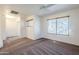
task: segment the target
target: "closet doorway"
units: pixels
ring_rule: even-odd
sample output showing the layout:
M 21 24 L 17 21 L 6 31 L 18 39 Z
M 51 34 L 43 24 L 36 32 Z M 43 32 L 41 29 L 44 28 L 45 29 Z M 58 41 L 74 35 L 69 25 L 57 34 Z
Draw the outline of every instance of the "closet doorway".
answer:
M 12 38 L 20 36 L 20 17 L 7 15 L 6 18 L 6 36 L 9 40 L 10 37 L 12 41 L 13 39 Z

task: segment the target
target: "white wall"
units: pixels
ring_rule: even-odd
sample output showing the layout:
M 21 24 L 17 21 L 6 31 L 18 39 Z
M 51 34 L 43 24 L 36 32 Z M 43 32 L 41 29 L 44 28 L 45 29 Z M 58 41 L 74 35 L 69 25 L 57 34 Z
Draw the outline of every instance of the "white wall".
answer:
M 37 39 L 41 38 L 41 34 L 40 31 L 41 33 L 40 26 L 40 19 L 42 19 L 38 16 L 35 16 L 34 20 L 35 18 L 34 23 L 34 30 L 35 34 L 34 34 L 36 39 Z
M 6 17 L 6 30 L 5 28 L 6 32 L 6 37 L 19 36 L 20 36 L 20 18 L 18 17 L 10 18 Z
M 54 40 L 60 41 L 72 44 L 79 45 L 79 9 L 73 9 L 75 10 L 71 10 L 58 13 L 49 15 L 47 16 L 42 17 L 41 22 L 41 28 L 42 32 L 40 33 L 42 33 L 42 37 L 47 38 Z M 47 19 L 56 18 L 57 17 L 61 17 L 62 16 L 70 16 L 69 21 L 73 24 L 71 25 L 72 27 L 71 26 L 72 31 L 71 35 L 68 37 L 69 36 L 59 35 L 51 34 L 47 33 Z
M 3 10 L 0 9 L 0 48 L 3 47 L 3 41 L 5 38 L 5 17 L 3 13 L 2 14 Z
M 20 19 L 21 18 L 20 24 L 21 22 L 20 27 L 21 31 L 20 29 L 21 32 L 21 37 L 26 37 L 26 29 L 25 24 L 26 16 L 22 15 L 21 15 Z

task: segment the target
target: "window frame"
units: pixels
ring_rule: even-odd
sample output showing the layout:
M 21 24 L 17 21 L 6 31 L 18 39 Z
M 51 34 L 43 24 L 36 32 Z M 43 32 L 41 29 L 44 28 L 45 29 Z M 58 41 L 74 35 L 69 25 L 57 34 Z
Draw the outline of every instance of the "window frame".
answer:
M 57 31 L 55 33 L 50 33 L 50 34 L 56 34 Z M 49 22 L 47 22 L 47 24 L 49 26 Z M 57 23 L 57 20 L 54 19 L 56 22 Z M 49 31 L 48 30 L 49 28 L 47 30 L 49 34 Z M 48 21 L 51 20 L 50 18 Z M 57 27 L 57 24 L 56 24 L 56 27 Z M 53 20 L 53 19 L 52 19 Z M 56 29 L 57 30 L 57 29 Z
M 48 34 L 52 34 L 59 35 L 70 36 L 69 29 L 69 17 L 71 16 L 63 16 L 63 17 L 59 17 L 48 19 L 47 20 L 47 26 L 48 24 L 47 28 L 47 32 Z M 58 34 L 57 31 L 58 30 L 57 27 L 57 20 L 61 18 L 65 18 L 66 17 L 68 17 L 68 35 L 62 34 Z M 56 33 L 49 33 L 48 30 L 48 25 L 49 27 L 48 21 L 50 20 L 56 20 Z

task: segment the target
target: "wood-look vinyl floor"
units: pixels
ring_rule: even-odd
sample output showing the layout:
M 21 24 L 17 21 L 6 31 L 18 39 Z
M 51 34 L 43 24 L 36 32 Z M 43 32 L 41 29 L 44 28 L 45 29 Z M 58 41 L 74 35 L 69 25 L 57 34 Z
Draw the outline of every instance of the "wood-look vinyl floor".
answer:
M 0 54 L 7 55 L 79 55 L 79 47 L 77 46 L 72 45 L 60 42 L 56 41 L 56 42 L 52 40 L 41 38 L 43 39 L 35 40 L 31 40 L 27 38 L 21 38 L 23 39 L 16 40 L 12 42 L 8 43 L 3 47 L 5 48 L 0 49 L 1 54 L 0 52 Z

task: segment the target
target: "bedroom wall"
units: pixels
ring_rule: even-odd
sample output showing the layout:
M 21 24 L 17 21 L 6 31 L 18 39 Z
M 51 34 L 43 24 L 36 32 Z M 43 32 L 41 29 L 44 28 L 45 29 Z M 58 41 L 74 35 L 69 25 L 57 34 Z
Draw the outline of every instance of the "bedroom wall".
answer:
M 41 32 L 42 30 L 41 34 L 42 32 L 42 37 L 47 38 L 54 40 L 55 40 L 63 42 L 72 44 L 77 45 L 79 46 L 79 8 L 77 9 L 75 9 L 67 11 L 61 12 L 54 14 L 53 14 L 46 16 L 42 17 L 41 22 Z M 58 35 L 53 34 L 49 34 L 47 31 L 47 19 L 56 18 L 57 17 L 61 17 L 62 16 L 70 16 L 69 21 L 70 21 L 72 25 L 71 26 L 72 31 L 70 36 Z
M 3 47 L 3 41 L 5 38 L 5 19 L 4 14 L 2 9 L 0 9 L 0 48 Z
M 6 17 L 6 30 L 5 28 L 6 32 L 6 37 L 9 37 L 18 36 L 22 35 L 20 33 L 20 18 L 19 17 L 15 17 L 11 18 Z
M 26 37 L 26 27 L 25 23 L 26 17 L 25 15 L 20 15 L 21 17 L 20 16 L 21 22 L 20 20 L 21 25 L 20 23 L 21 28 L 20 26 L 21 31 L 20 29 L 21 35 L 20 37 Z

